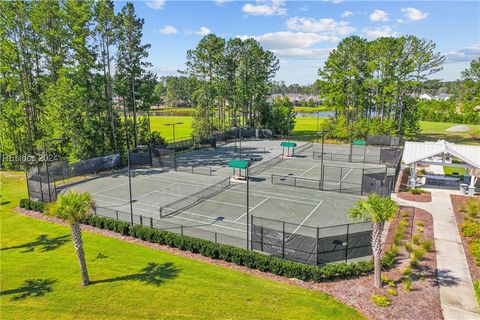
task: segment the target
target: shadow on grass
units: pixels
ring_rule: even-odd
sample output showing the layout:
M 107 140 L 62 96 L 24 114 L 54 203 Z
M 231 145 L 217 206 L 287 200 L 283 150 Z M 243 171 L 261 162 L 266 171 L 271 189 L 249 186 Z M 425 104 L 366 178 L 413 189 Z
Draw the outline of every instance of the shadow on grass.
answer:
M 92 281 L 91 284 L 106 283 L 121 281 L 139 281 L 157 286 L 159 286 L 168 280 L 177 277 L 181 269 L 176 268 L 171 262 L 161 264 L 149 262 L 145 268 L 141 269 L 139 273 L 132 274 L 123 276 L 100 280 Z
M 14 295 L 11 299 L 13 301 L 23 300 L 30 297 L 38 297 L 43 296 L 47 293 L 53 291 L 52 285 L 58 281 L 54 279 L 27 279 L 23 285 L 15 289 L 7 290 L 0 292 L 0 296 L 9 295 Z
M 51 251 L 56 249 L 64 244 L 69 241 L 70 237 L 69 235 L 60 236 L 53 238 L 49 238 L 49 236 L 45 234 L 41 234 L 43 235 L 38 236 L 35 241 L 30 242 L 23 244 L 15 246 L 2 248 L 0 249 L 1 251 L 15 249 L 19 249 L 24 248 L 25 250 L 20 253 L 33 252 L 37 247 L 41 247 L 40 251 L 42 252 Z

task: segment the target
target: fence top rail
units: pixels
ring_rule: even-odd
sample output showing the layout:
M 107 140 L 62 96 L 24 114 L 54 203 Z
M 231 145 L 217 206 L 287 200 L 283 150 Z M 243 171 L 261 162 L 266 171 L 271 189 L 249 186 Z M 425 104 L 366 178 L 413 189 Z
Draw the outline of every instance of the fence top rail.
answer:
M 367 220 L 363 221 L 349 223 L 337 224 L 330 225 L 324 226 L 316 226 L 318 227 L 311 226 L 301 225 L 294 223 L 283 221 L 273 219 L 269 218 L 254 216 L 252 214 L 252 225 L 254 225 L 254 221 L 257 220 L 262 220 L 274 222 L 282 224 L 284 223 L 287 225 L 297 226 L 301 226 L 303 228 L 312 229 L 316 230 L 317 229 L 321 230 L 326 228 L 341 227 L 356 225 L 363 225 L 370 224 L 373 222 L 371 220 Z

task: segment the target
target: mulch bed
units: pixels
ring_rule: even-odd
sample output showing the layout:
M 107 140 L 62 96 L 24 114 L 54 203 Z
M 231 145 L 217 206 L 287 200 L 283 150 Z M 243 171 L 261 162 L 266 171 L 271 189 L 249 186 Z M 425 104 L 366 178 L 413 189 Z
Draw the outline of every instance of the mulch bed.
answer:
M 460 228 L 460 227 L 463 222 L 465 217 L 464 213 L 460 212 L 460 208 L 461 204 L 467 201 L 471 197 L 467 196 L 455 195 L 451 195 L 452 204 L 454 211 L 457 224 L 464 249 L 466 256 L 472 280 L 480 280 L 480 267 L 476 265 L 475 260 L 469 249 L 470 240 L 464 236 Z
M 370 297 L 373 293 L 386 294 L 387 287 L 380 289 L 373 288 L 373 275 L 361 277 L 320 283 L 306 282 L 296 279 L 291 279 L 267 273 L 219 260 L 216 260 L 186 251 L 182 251 L 178 249 L 145 241 L 87 225 L 82 225 L 84 230 L 136 244 L 212 264 L 292 285 L 296 285 L 330 294 L 340 301 L 360 311 L 370 319 L 426 319 L 443 319 L 440 305 L 439 292 L 435 276 L 436 264 L 434 251 L 427 253 L 421 263 L 417 274 L 422 276 L 422 280 L 414 279 L 411 292 L 404 292 L 399 281 L 396 286 L 399 296 L 389 296 L 392 304 L 387 308 L 379 308 L 370 301 Z M 424 239 L 433 240 L 433 228 L 432 217 L 428 212 L 417 209 L 414 220 L 425 222 L 425 231 L 421 234 Z M 391 279 L 399 280 L 401 276 L 401 271 L 408 263 L 408 253 L 401 251 L 396 265 L 392 270 L 383 273 Z M 16 207 L 17 212 L 27 216 L 59 224 L 68 225 L 68 223 L 56 218 Z M 390 225 L 392 231 L 400 218 L 396 218 Z
M 413 194 L 410 192 L 406 191 L 404 192 L 400 192 L 397 194 L 399 198 L 403 199 L 404 200 L 420 202 L 430 202 L 432 201 L 431 194 L 429 191 L 425 191 L 420 194 Z

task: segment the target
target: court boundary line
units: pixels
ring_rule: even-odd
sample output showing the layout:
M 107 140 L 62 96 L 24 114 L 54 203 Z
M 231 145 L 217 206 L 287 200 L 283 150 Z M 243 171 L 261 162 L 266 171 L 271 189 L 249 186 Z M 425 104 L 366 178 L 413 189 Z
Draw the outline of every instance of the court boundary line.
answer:
M 289 237 L 289 238 L 295 234 L 311 216 L 317 209 L 318 208 L 323 204 L 323 200 L 322 199 L 315 208 L 311 210 L 311 211 L 305 218 L 297 227 L 291 234 Z
M 248 210 L 248 214 L 249 213 L 264 203 L 268 200 L 272 198 L 269 197 L 267 197 L 261 201 L 256 205 Z M 240 216 L 238 217 L 234 220 L 236 222 L 242 218 L 246 215 L 247 215 L 247 211 L 245 212 Z

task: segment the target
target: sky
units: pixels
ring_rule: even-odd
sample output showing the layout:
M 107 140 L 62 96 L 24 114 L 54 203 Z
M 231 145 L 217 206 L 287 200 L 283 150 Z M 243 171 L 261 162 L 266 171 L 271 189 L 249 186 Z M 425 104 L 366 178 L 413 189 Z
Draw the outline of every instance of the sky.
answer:
M 259 41 L 264 48 L 273 51 L 280 61 L 280 67 L 275 80 L 287 83 L 310 84 L 317 79 L 318 68 L 322 67 L 330 51 L 345 37 L 356 35 L 369 39 L 386 36 L 412 35 L 434 41 L 437 45 L 437 50 L 447 57 L 443 70 L 435 74 L 431 78 L 449 81 L 459 79 L 462 71 L 468 67 L 470 61 L 480 56 L 480 1 L 344 1 L 340 0 L 292 1 L 273 0 L 235 1 L 226 0 L 194 1 L 154 0 L 150 1 L 134 1 L 137 15 L 145 20 L 143 35 L 143 42 L 152 44 L 148 60 L 153 64 L 152 70 L 159 76 L 176 75 L 177 71 L 185 68 L 186 50 L 193 49 L 204 35 L 212 33 L 224 38 L 239 37 L 252 37 Z M 116 12 L 120 10 L 124 3 L 119 1 L 115 5 Z

